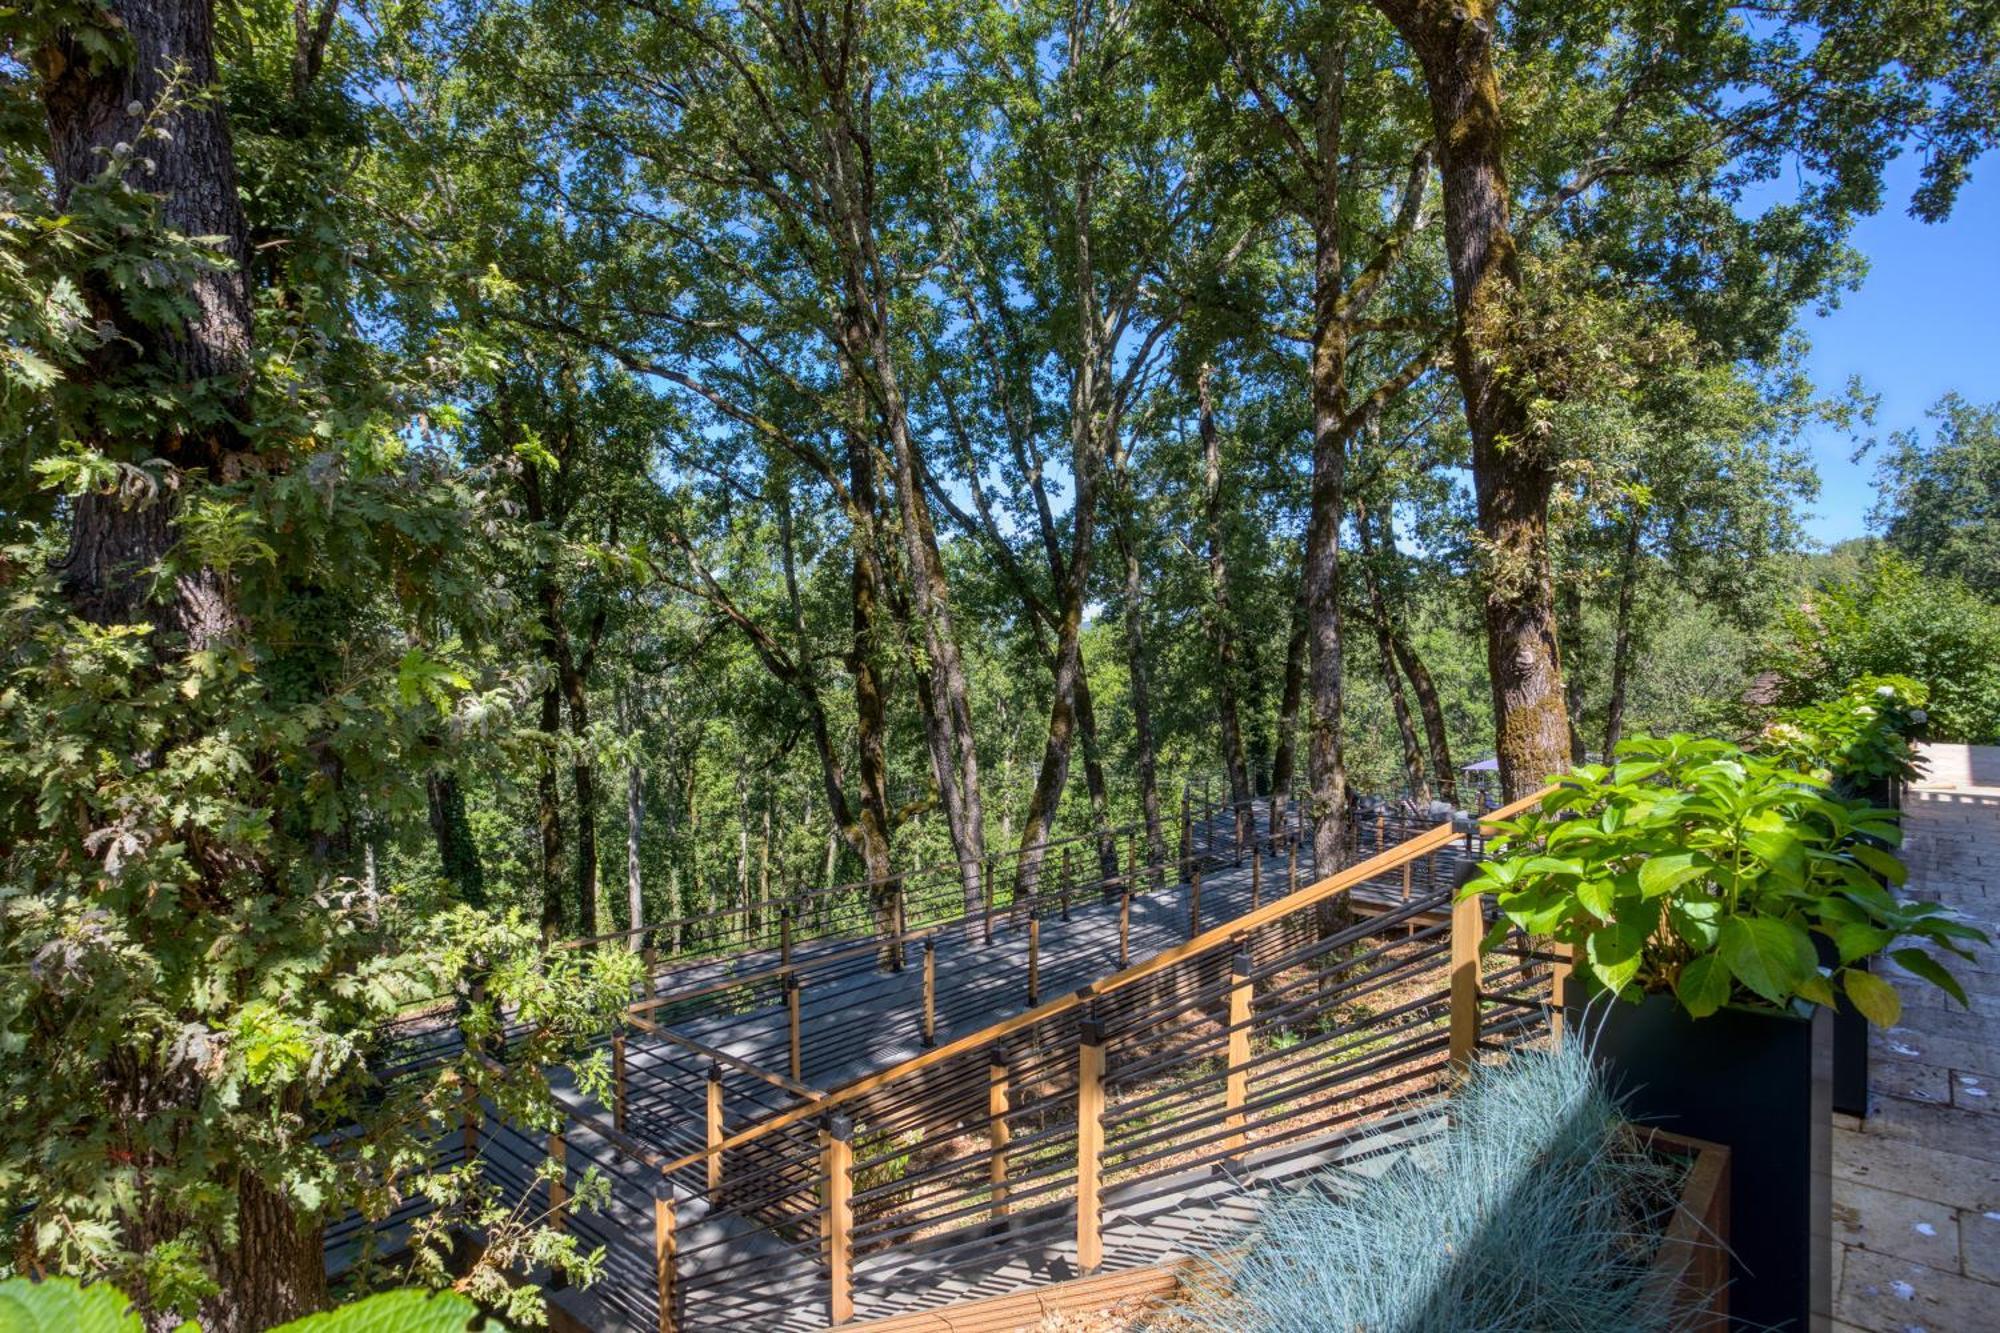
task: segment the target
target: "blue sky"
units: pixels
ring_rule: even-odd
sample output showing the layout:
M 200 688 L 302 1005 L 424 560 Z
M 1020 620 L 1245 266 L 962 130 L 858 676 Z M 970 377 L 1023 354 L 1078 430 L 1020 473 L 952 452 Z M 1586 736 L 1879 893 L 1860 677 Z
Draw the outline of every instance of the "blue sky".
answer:
M 1881 397 L 1874 435 L 1917 426 L 1929 434 L 1924 412 L 1942 394 L 1954 390 L 1977 402 L 2000 401 L 2000 178 L 2000 155 L 1989 155 L 1977 165 L 1949 220 L 1929 226 L 1908 216 L 1905 207 L 1918 173 L 1915 159 L 1904 159 L 1890 174 L 1886 209 L 1857 228 L 1852 241 L 1870 262 L 1863 287 L 1845 295 L 1839 307 L 1824 317 L 1806 315 L 1803 328 L 1813 344 L 1808 366 L 1822 392 L 1837 393 L 1850 375 L 1860 375 L 1867 390 Z M 1810 439 L 1822 478 L 1822 495 L 1805 527 L 1811 536 L 1827 544 L 1863 534 L 1874 493 L 1872 460 L 1851 463 L 1854 440 L 1829 429 Z

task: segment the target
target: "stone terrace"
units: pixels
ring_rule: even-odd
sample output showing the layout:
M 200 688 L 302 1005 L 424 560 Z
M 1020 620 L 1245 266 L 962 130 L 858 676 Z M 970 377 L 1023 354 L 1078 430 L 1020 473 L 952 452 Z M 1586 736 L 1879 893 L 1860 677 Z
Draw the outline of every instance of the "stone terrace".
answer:
M 2000 946 L 1980 949 L 1976 963 L 1949 962 L 1972 1000 L 1969 1012 L 1924 982 L 1890 968 L 1905 1007 L 1899 1026 L 1871 1037 L 1871 1113 L 1865 1121 L 1836 1116 L 1834 1165 L 1836 1333 L 1963 1333 L 2000 1328 Z M 1910 893 L 1956 907 L 1968 921 L 2000 940 L 2000 747 L 1926 746 L 1931 772 L 1905 796 Z

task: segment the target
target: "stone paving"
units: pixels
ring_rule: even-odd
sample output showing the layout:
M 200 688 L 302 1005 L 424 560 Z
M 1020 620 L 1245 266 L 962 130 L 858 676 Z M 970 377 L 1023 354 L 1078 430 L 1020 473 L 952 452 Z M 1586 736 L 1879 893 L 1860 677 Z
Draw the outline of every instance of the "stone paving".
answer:
M 1901 1021 L 1892 1030 L 1871 1034 L 1871 1112 L 1865 1121 L 1837 1115 L 1834 1135 L 1835 1333 L 1969 1333 L 2000 1329 L 2000 945 L 1978 949 L 1975 962 L 1949 961 L 1972 1000 L 1969 1011 L 1927 984 L 1890 966 L 1887 972 L 1905 1001 Z M 2000 941 L 2000 747 L 1926 746 L 1931 771 L 1905 798 L 1909 893 L 1948 904 Z

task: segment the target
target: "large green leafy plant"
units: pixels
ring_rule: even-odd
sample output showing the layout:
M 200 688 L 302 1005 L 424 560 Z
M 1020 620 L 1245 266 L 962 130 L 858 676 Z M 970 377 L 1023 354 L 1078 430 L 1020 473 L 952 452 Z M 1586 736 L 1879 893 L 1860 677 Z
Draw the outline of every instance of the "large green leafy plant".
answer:
M 1936 904 L 1905 901 L 1886 888 L 1904 883 L 1907 871 L 1891 849 L 1902 840 L 1895 812 L 1837 798 L 1822 780 L 1724 741 L 1678 736 L 1629 740 L 1619 746 L 1616 766 L 1587 765 L 1569 774 L 1535 809 L 1497 825 L 1496 854 L 1462 892 L 1495 894 L 1503 917 L 1490 940 L 1496 942 L 1511 926 L 1570 945 L 1578 973 L 1605 991 L 1627 997 L 1670 991 L 1692 1016 L 1703 1017 L 1730 1003 L 1781 1009 L 1801 1003 L 1833 1006 L 1842 991 L 1874 1024 L 1894 1024 L 1901 1004 L 1891 985 L 1855 964 L 1886 951 L 1894 961 L 1965 1003 L 1964 993 L 1935 952 L 1966 955 L 1963 946 L 1986 938 Z M 1814 936 L 1826 939 L 1832 964 L 1822 967 Z
M 1852 791 L 1866 792 L 1887 781 L 1908 782 L 1921 775 L 1921 760 L 1909 739 L 1927 715 L 1922 711 L 1929 698 L 1928 686 L 1907 677 L 1866 675 L 1852 684 L 1836 699 L 1783 710 L 1762 729 L 1758 750 L 1792 767 L 1817 773 Z
M 72 1279 L 54 1278 L 43 1281 L 15 1278 L 0 1282 L 0 1333 L 144 1333 L 147 1324 L 126 1295 L 107 1282 L 84 1286 Z M 408 1288 L 378 1293 L 340 1307 L 277 1326 L 268 1333 L 462 1333 L 481 1324 L 481 1311 L 471 1299 L 458 1293 L 438 1293 Z M 200 1333 L 198 1326 L 191 1322 L 182 1326 L 182 1333 Z

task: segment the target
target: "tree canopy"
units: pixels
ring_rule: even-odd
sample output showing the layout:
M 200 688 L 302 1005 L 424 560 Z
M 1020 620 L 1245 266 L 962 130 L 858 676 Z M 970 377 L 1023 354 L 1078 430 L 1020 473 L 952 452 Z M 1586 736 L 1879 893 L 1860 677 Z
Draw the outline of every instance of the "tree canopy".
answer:
M 1777 6 L 1204 0 L 978 3 L 69 0 L 0 10 L 0 1109 L 0 1252 L 11 1269 L 116 1279 L 149 1311 L 256 1329 L 322 1308 L 327 1220 L 426 1187 L 471 1212 L 488 1206 L 466 1182 L 411 1184 L 466 1095 L 546 1108 L 542 1069 L 572 1061 L 634 982 L 644 932 L 673 954 L 712 947 L 719 912 L 761 913 L 815 886 L 865 880 L 886 933 L 898 875 L 943 864 L 970 913 L 1003 875 L 1032 890 L 1054 838 L 1082 836 L 1106 865 L 1126 824 L 1160 847 L 1188 783 L 1304 806 L 1328 866 L 1358 794 L 1473 800 L 1458 766 L 1492 755 L 1513 794 L 1638 730 L 1741 724 L 1740 695 L 1759 668 L 1810 699 L 1865 671 L 1923 678 L 1949 733 L 1994 739 L 1996 410 L 1946 398 L 1934 441 L 1898 434 L 1882 452 L 1881 556 L 1808 556 L 1796 516 L 1816 488 L 1802 432 L 1847 418 L 1802 378 L 1800 314 L 1856 281 L 1855 221 L 1892 203 L 1940 223 L 2000 126 L 2000 21 L 1991 7 L 1797 0 Z M 479 1034 L 530 1013 L 540 1046 L 497 1073 L 479 1050 L 391 1086 L 379 1071 L 394 1032 L 450 1014 Z M 496 1289 L 537 1262 L 588 1269 L 577 1248 L 521 1235 L 488 1260 Z M 1913 198 L 1886 199 L 1884 170 L 1912 151 L 1924 161 Z

